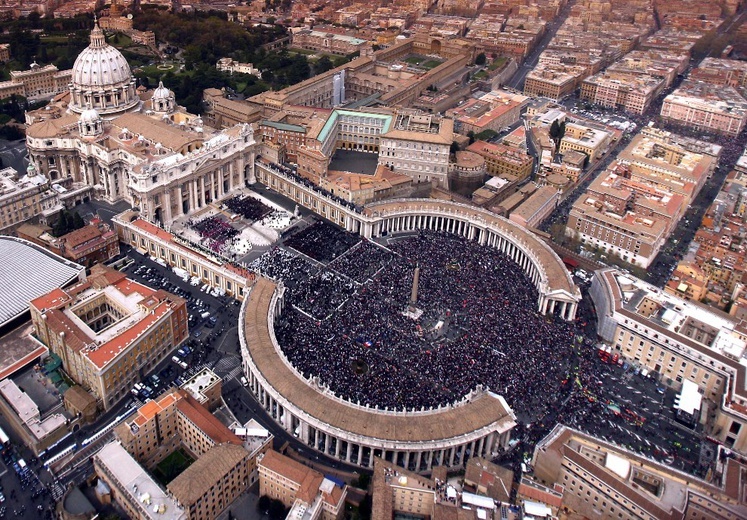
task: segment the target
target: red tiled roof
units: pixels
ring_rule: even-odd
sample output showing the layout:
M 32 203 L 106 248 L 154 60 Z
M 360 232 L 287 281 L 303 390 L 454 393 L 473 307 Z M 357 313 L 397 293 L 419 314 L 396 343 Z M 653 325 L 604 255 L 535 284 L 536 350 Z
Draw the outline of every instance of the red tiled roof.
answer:
M 74 248 L 81 244 L 94 239 L 102 235 L 101 231 L 95 226 L 88 225 L 73 231 L 61 237 L 69 247 Z
M 54 308 L 71 299 L 66 292 L 59 288 L 56 288 L 51 291 L 31 301 L 32 306 L 39 310 Z
M 45 313 L 47 325 L 57 336 L 61 333 L 65 333 L 65 342 L 73 351 L 78 352 L 93 341 L 87 336 L 83 332 L 64 312 L 58 309 L 50 309 Z
M 183 398 L 176 405 L 178 410 L 182 413 L 217 444 L 229 443 L 238 445 L 242 445 L 242 441 L 202 405 L 186 392 L 180 389 Z
M 160 304 L 150 313 L 131 327 L 127 329 L 117 336 L 102 345 L 97 349 L 86 354 L 90 361 L 98 368 L 103 368 L 117 356 L 122 351 L 145 331 L 164 316 L 170 309 L 170 305 L 165 302 Z

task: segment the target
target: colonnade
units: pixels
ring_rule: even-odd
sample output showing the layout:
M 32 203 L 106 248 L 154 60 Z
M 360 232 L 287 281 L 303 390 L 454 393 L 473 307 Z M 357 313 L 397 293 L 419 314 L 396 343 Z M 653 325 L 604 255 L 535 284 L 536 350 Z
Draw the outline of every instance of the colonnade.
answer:
M 306 445 L 329 456 L 352 465 L 372 469 L 376 456 L 412 471 L 430 471 L 434 466 L 445 465 L 451 467 L 462 467 L 470 457 L 481 457 L 492 458 L 494 454 L 506 448 L 510 439 L 510 430 L 502 432 L 492 431 L 486 434 L 467 439 L 453 438 L 440 443 L 436 441 L 429 443 L 400 443 L 396 441 L 377 441 L 341 431 L 333 433 L 328 425 L 313 425 L 313 418 L 305 419 L 289 410 L 264 386 L 264 382 L 251 370 L 246 370 L 249 388 L 263 407 L 284 430 L 296 437 Z
M 188 214 L 205 207 L 214 201 L 222 199 L 227 193 L 231 193 L 235 188 L 245 186 L 245 170 L 233 160 L 212 171 L 203 173 L 181 182 L 175 186 L 171 184 L 160 192 L 160 197 L 157 204 L 154 195 L 149 195 L 149 203 L 153 210 L 152 214 L 156 216 L 157 210 L 161 209 L 161 218 L 163 222 L 168 222 L 177 217 Z
M 507 238 L 497 230 L 491 228 L 489 224 L 482 222 L 474 222 L 460 218 L 455 215 L 421 214 L 409 214 L 381 218 L 370 228 L 369 235 L 378 236 L 387 233 L 409 232 L 419 230 L 443 231 L 463 236 L 468 239 L 477 241 L 480 245 L 487 245 L 498 249 L 519 265 L 530 278 L 539 292 L 538 311 L 544 314 L 555 314 L 568 321 L 575 319 L 578 303 L 562 294 L 555 295 L 546 293 L 546 278 L 538 267 L 539 263 L 530 248 L 521 245 Z

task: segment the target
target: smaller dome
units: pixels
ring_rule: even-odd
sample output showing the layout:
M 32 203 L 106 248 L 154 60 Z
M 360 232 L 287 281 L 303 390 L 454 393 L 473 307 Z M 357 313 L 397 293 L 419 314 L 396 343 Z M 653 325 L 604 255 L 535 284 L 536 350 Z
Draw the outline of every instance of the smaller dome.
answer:
M 152 98 L 154 100 L 165 99 L 169 99 L 174 97 L 173 93 L 163 85 L 162 81 L 159 81 L 159 85 L 154 91 Z
M 81 122 L 86 123 L 93 123 L 99 120 L 100 116 L 98 112 L 94 109 L 89 107 L 88 109 L 84 110 L 81 114 L 80 118 Z

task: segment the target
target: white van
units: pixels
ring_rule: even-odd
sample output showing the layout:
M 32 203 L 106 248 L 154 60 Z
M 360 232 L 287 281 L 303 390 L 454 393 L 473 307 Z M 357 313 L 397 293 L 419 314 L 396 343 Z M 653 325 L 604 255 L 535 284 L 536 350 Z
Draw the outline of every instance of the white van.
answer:
M 242 385 L 245 387 L 249 386 L 248 385 L 248 381 L 245 376 L 241 376 L 240 380 Z

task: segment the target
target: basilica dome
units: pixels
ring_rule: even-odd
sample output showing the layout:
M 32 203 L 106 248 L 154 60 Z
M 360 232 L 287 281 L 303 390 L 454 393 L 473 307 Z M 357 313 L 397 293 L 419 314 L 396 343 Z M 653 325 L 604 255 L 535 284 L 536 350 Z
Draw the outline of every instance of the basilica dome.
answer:
M 109 115 L 122 113 L 138 105 L 140 101 L 135 90 L 135 81 L 130 68 L 124 56 L 116 49 L 106 43 L 103 32 L 97 22 L 91 33 L 90 44 L 77 58 L 72 68 L 72 80 L 70 85 L 71 99 L 68 108 L 77 113 L 81 113 L 89 107 L 94 108 L 100 115 Z

